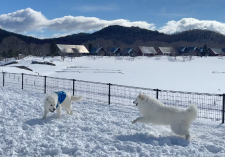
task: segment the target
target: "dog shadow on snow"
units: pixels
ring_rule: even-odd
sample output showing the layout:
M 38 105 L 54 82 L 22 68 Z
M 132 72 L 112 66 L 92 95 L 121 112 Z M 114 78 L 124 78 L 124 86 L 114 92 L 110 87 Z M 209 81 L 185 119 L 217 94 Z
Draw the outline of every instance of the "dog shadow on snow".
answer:
M 120 135 L 116 137 L 118 139 L 116 140 L 125 141 L 129 141 L 138 143 L 142 143 L 149 144 L 157 146 L 157 145 L 161 146 L 166 145 L 171 146 L 176 145 L 184 147 L 186 147 L 188 146 L 190 142 L 183 138 L 178 136 L 171 136 L 159 137 L 155 137 L 151 135 L 141 133 L 137 133 L 133 135 Z
M 47 116 L 47 118 L 46 119 L 42 119 L 42 117 L 38 118 L 32 119 L 25 121 L 25 125 L 26 124 L 30 126 L 39 125 L 44 125 L 50 123 L 55 122 L 57 118 L 57 115 L 55 114 L 54 114 Z M 65 117 L 65 115 L 61 115 L 60 119 L 66 118 Z

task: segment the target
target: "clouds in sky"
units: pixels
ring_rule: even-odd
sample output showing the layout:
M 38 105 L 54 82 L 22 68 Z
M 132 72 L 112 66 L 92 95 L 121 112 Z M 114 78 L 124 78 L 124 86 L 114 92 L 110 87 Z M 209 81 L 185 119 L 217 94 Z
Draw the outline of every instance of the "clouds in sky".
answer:
M 98 30 L 104 27 L 111 25 L 118 25 L 130 27 L 132 26 L 136 26 L 147 29 L 155 29 L 155 28 L 154 24 L 150 24 L 144 21 L 139 21 L 131 22 L 128 20 L 120 19 L 108 21 L 106 20 L 102 20 L 98 18 L 94 17 L 89 17 L 79 16 L 75 17 L 71 16 L 65 16 L 61 18 L 57 18 L 49 21 L 47 28 L 51 30 L 63 31 L 76 32 L 88 32 Z
M 200 20 L 193 18 L 184 18 L 178 21 L 171 21 L 167 22 L 167 24 L 159 29 L 159 31 L 168 34 L 173 34 L 171 33 L 181 32 L 186 30 L 197 29 L 203 29 L 210 30 L 214 31 L 219 32 L 225 35 L 225 23 L 218 22 L 218 21 Z
M 30 8 L 19 10 L 12 13 L 4 14 L 0 15 L 0 27 L 4 29 L 12 31 L 18 33 L 25 33 L 31 31 L 39 31 L 44 33 L 45 30 L 58 32 L 60 33 L 56 33 L 51 37 L 58 37 L 56 36 L 66 35 L 74 33 L 85 32 L 91 32 L 96 31 L 104 27 L 111 25 L 119 25 L 128 27 L 135 26 L 151 30 L 157 30 L 161 32 L 169 34 L 183 31 L 191 29 L 205 29 L 220 32 L 225 35 L 225 23 L 214 21 L 200 20 L 192 18 L 184 18 L 179 21 L 169 21 L 162 27 L 157 29 L 153 23 L 149 23 L 145 21 L 135 21 L 131 22 L 131 21 L 125 19 L 107 20 L 100 19 L 95 17 L 73 16 L 66 16 L 49 20 L 40 12 L 34 10 Z
M 44 31 L 44 29 L 46 29 L 52 31 L 61 31 L 65 32 L 62 34 L 84 32 L 88 32 L 95 31 L 107 26 L 112 25 L 118 25 L 130 27 L 133 26 L 137 26 L 141 28 L 149 29 L 154 30 L 155 28 L 154 24 L 148 23 L 144 21 L 136 21 L 132 22 L 128 20 L 122 19 L 110 20 L 112 21 L 104 20 L 95 17 L 91 17 L 77 16 L 78 17 L 70 16 L 65 16 L 60 18 L 56 18 L 51 20 L 47 19 L 41 12 L 38 12 L 30 8 L 19 10 L 17 11 L 12 13 L 0 15 L 0 27 L 4 29 L 13 31 L 18 33 L 22 33 L 30 31 Z
M 15 12 L 7 14 L 4 14 L 0 15 L 0 27 L 2 27 L 4 29 L 11 30 L 19 33 L 21 32 L 25 32 L 35 30 L 41 30 L 47 26 L 49 22 L 41 13 L 33 10 L 30 8 L 26 8 L 28 9 L 20 10 L 19 10 Z

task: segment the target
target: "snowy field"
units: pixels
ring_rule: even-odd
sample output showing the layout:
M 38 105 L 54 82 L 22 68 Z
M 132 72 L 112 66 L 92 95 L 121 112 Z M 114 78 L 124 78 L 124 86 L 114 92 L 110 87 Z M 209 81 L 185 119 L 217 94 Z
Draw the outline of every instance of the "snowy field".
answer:
M 31 73 L 36 75 L 40 75 L 81 80 L 115 84 L 132 86 L 156 89 L 183 91 L 191 92 L 212 93 L 220 94 L 225 93 L 225 86 L 224 82 L 225 74 L 225 70 L 224 66 L 225 62 L 225 58 L 217 57 L 193 57 L 191 61 L 187 58 L 184 62 L 182 57 L 177 57 L 176 61 L 175 59 L 170 57 L 164 56 L 162 57 L 135 57 L 135 59 L 128 57 L 76 57 L 75 59 L 67 58 L 63 62 L 60 57 L 50 58 L 45 58 L 45 61 L 53 62 L 56 66 L 43 65 L 39 64 L 31 64 L 32 61 L 43 61 L 43 58 L 33 57 L 28 57 L 22 60 L 19 60 L 19 64 L 14 64 L 2 67 L 0 66 L 0 71 L 3 71 L 19 73 Z M 25 66 L 33 70 L 33 71 L 24 70 L 16 68 L 15 66 Z M 5 64 L 3 61 L 0 65 Z
M 190 142 L 186 141 L 183 137 L 176 136 L 171 132 L 169 127 L 138 124 L 134 125 L 130 122 L 140 115 L 135 107 L 131 108 L 114 105 L 99 104 L 91 102 L 78 102 L 73 104 L 74 115 L 67 115 L 64 111 L 61 119 L 56 119 L 56 113 L 51 114 L 44 120 L 41 119 L 43 115 L 43 102 L 44 94 L 35 94 L 17 89 L 9 89 L 0 87 L 0 147 L 0 156 L 81 156 L 85 157 L 90 156 L 103 156 L 107 157 L 118 156 L 143 156 L 147 157 L 162 156 L 205 156 L 216 156 L 220 157 L 225 155 L 225 129 L 224 125 L 217 124 L 213 122 L 198 120 L 193 123 L 190 130 L 191 138 Z
M 99 104 L 95 102 L 82 101 L 73 104 L 74 115 L 68 115 L 64 112 L 60 119 L 56 119 L 56 113 L 51 114 L 44 120 L 41 119 L 43 115 L 43 100 L 46 95 L 42 93 L 36 94 L 24 90 L 14 88 L 0 87 L 0 156 L 90 156 L 174 156 L 225 156 L 225 126 L 216 122 L 201 119 L 194 122 L 191 126 L 190 132 L 192 141 L 188 142 L 183 138 L 172 133 L 170 127 L 138 124 L 134 125 L 130 122 L 139 116 L 138 109 L 132 104 L 128 107 L 116 105 Z M 83 57 L 72 59 L 67 57 L 63 62 L 60 57 L 50 58 L 45 58 L 45 60 L 55 64 L 56 66 L 43 65 L 39 64 L 31 64 L 32 61 L 43 61 L 43 58 L 33 57 L 28 57 L 22 60 L 19 60 L 19 64 L 14 64 L 0 67 L 0 71 L 15 73 L 23 73 L 73 79 L 115 84 L 149 88 L 156 88 L 168 90 L 223 94 L 225 92 L 224 75 L 225 77 L 224 58 L 214 57 L 201 58 L 196 57 L 191 60 L 184 60 L 181 58 L 173 59 L 165 56 L 163 57 L 138 57 L 134 59 L 129 57 Z M 13 66 L 26 66 L 34 71 L 20 69 Z M 1 62 L 0 64 L 5 64 L 5 62 Z

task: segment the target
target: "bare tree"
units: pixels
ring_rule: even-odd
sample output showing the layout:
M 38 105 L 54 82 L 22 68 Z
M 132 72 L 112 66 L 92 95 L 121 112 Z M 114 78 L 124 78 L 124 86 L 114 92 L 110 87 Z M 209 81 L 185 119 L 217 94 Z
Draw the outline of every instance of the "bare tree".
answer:
M 183 61 L 185 61 L 185 59 L 189 56 L 185 53 L 182 55 Z
M 177 59 L 175 58 L 179 55 L 178 54 L 176 50 L 176 48 L 172 47 L 171 51 L 171 55 L 174 59 L 175 60 Z
M 66 56 L 67 50 L 65 47 L 64 49 L 62 49 L 60 54 L 61 56 L 61 60 L 62 58 L 63 62 Z

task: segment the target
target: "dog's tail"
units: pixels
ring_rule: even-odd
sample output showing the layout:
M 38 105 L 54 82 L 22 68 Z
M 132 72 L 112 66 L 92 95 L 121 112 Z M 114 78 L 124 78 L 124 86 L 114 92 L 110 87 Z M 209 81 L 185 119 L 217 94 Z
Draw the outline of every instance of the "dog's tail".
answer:
M 187 117 L 190 121 L 193 121 L 197 119 L 198 111 L 198 107 L 197 109 L 196 105 L 190 105 L 186 110 L 185 112 Z
M 82 100 L 82 96 L 71 96 L 71 101 L 78 101 Z

